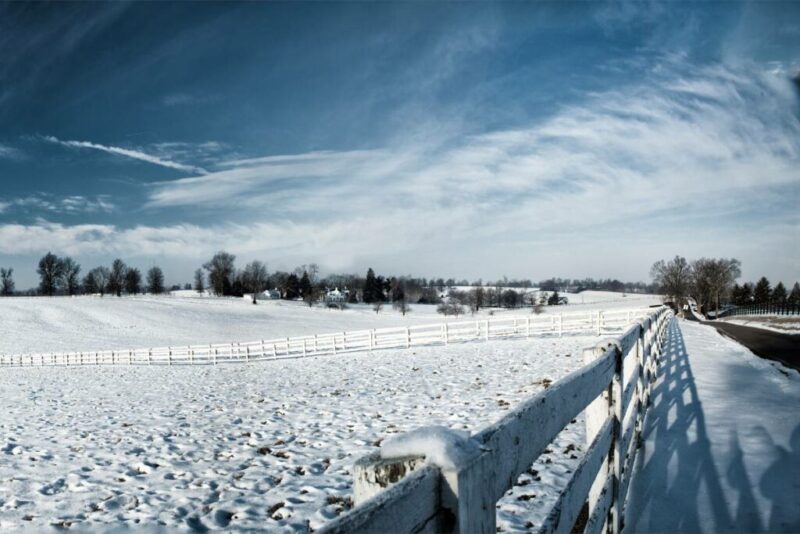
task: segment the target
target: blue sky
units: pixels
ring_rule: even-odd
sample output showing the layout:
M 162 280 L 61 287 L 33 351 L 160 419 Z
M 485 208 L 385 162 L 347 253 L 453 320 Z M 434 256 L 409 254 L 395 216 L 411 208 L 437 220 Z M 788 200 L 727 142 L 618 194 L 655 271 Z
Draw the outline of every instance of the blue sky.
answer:
M 36 258 L 48 251 L 75 256 L 86 269 L 119 256 L 136 266 L 162 265 L 170 282 L 189 281 L 193 270 L 218 249 L 228 249 L 243 262 L 261 258 L 273 270 L 317 261 L 325 271 L 361 270 L 470 278 L 584 276 L 646 280 L 651 262 L 674 255 L 738 257 L 747 280 L 763 275 L 792 284 L 800 275 L 800 99 L 795 78 L 800 70 L 800 3 L 367 3 L 265 3 L 1 4 L 0 15 L 0 265 L 14 267 L 19 288 L 34 284 Z

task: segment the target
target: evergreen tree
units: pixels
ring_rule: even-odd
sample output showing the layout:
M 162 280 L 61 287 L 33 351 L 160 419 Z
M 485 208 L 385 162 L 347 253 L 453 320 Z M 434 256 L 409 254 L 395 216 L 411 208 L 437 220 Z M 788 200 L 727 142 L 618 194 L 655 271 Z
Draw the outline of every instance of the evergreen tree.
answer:
M 762 277 L 755 286 L 753 294 L 755 304 L 764 305 L 769 303 L 771 298 L 771 290 L 769 281 L 766 277 Z
M 548 301 L 548 305 L 558 305 L 559 303 L 559 298 L 560 298 L 557 291 L 554 291 L 552 295 L 549 297 Z
M 782 282 L 778 282 L 778 283 L 772 291 L 771 300 L 772 303 L 778 305 L 785 305 L 787 301 L 787 291 L 785 287 Z
M 128 294 L 136 295 L 141 292 L 141 279 L 142 281 L 141 272 L 136 268 L 128 268 L 125 275 L 125 289 Z
M 40 276 L 39 292 L 44 295 L 51 296 L 55 294 L 57 285 L 63 274 L 63 264 L 61 259 L 49 252 L 39 260 L 37 272 Z
M 300 295 L 304 300 L 312 296 L 313 292 L 312 284 L 307 271 L 304 271 L 299 283 L 299 287 Z
M 378 282 L 376 279 L 375 274 L 372 268 L 369 268 L 367 273 L 363 291 L 363 302 L 369 304 L 370 304 L 379 300 L 382 301 L 382 298 L 379 299 L 377 295 L 380 290 L 378 287 Z
M 753 300 L 753 292 L 754 286 L 750 283 L 743 283 L 741 290 L 741 304 L 746 305 L 751 304 Z
M 731 290 L 731 302 L 736 305 L 742 305 L 742 294 L 743 288 L 736 283 L 735 283 Z
M 0 268 L 0 294 L 3 296 L 9 296 L 13 295 L 15 286 L 13 279 L 13 268 Z
M 202 269 L 198 268 L 194 274 L 194 290 L 199 293 L 203 293 L 205 289 L 204 284 L 204 274 Z
M 287 300 L 294 300 L 300 297 L 300 284 L 298 279 L 295 274 L 290 274 L 286 279 L 283 290 L 283 298 Z
M 800 283 L 796 282 L 794 285 L 792 290 L 788 298 L 788 303 L 794 306 L 800 306 Z
M 165 292 L 164 281 L 164 275 L 162 270 L 158 266 L 154 266 L 147 272 L 147 291 L 152 294 L 161 294 Z

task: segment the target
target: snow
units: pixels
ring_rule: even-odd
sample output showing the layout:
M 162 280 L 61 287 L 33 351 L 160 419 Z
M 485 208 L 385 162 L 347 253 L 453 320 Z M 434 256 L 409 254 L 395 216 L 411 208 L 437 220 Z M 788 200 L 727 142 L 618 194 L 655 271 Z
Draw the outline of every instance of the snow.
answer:
M 461 430 L 455 430 L 440 426 L 425 426 L 388 439 L 381 445 L 380 456 L 384 459 L 395 459 L 413 456 L 424 456 L 428 462 L 443 469 L 455 470 L 465 465 L 480 453 L 480 448 L 477 442 L 471 440 L 469 432 Z
M 750 532 L 800 532 L 800 395 L 800 374 L 775 363 L 759 358 L 737 343 L 722 336 L 712 327 L 687 321 L 676 321 L 670 328 L 665 361 L 654 389 L 653 405 L 647 416 L 644 431 L 644 453 L 637 458 L 626 511 L 626 532 L 712 532 L 731 531 Z
M 582 364 L 580 349 L 597 341 L 593 336 L 496 341 L 268 362 L 231 366 L 5 368 L 0 374 L 4 405 L 0 413 L 0 529 L 41 531 L 51 525 L 68 524 L 81 531 L 128 527 L 175 530 L 258 530 L 307 532 L 345 511 L 351 501 L 353 462 L 396 434 L 431 425 L 474 432 L 499 419 L 507 411 Z M 540 524 L 576 466 L 585 437 L 582 417 L 570 424 L 500 504 L 497 524 L 507 531 L 527 532 L 526 523 Z M 159 301 L 148 303 L 148 309 L 158 309 Z
M 435 305 L 411 305 L 412 312 L 404 316 L 387 304 L 377 315 L 369 305 L 351 305 L 343 311 L 319 306 L 310 308 L 301 302 L 275 301 L 260 301 L 258 306 L 243 298 L 202 297 L 194 291 L 175 292 L 178 296 L 99 297 L 91 296 L 41 298 L 17 297 L 0 299 L 0 354 L 44 352 L 110 350 L 212 343 L 246 342 L 266 339 L 418 324 L 426 324 L 531 313 L 531 309 L 484 309 L 474 316 L 445 317 L 437 313 Z M 599 292 L 584 292 L 590 304 L 544 307 L 544 314 L 641 307 L 657 302 L 659 298 Z
M 785 316 L 754 316 L 750 317 L 744 316 L 739 317 L 722 319 L 723 321 L 735 324 L 763 329 L 781 333 L 796 334 L 800 334 L 800 316 L 789 317 Z

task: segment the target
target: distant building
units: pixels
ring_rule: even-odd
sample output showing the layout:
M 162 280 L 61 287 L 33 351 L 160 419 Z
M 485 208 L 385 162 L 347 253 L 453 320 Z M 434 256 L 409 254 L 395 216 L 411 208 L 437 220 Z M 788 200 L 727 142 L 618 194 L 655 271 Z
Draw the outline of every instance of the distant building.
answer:
M 333 290 L 327 289 L 324 298 L 324 302 L 327 304 L 339 304 L 346 303 L 348 300 L 350 295 L 350 291 L 346 288 L 340 291 L 339 288 L 334 288 Z

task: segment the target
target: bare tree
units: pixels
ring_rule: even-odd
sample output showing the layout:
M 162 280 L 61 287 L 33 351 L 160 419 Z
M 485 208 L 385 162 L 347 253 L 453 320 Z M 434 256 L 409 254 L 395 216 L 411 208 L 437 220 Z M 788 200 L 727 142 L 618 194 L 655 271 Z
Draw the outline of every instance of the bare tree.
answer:
M 141 283 L 142 279 L 141 272 L 136 268 L 128 268 L 125 277 L 125 288 L 127 293 L 130 294 L 135 295 L 141 292 Z
M 224 251 L 220 251 L 215 254 L 210 261 L 203 265 L 203 268 L 209 272 L 209 284 L 214 293 L 219 296 L 230 294 L 232 287 L 235 270 L 235 256 Z
M 394 301 L 392 305 L 395 310 L 400 311 L 403 316 L 404 316 L 411 311 L 408 301 L 404 295 L 401 297 Z
M 164 275 L 162 270 L 157 265 L 148 270 L 147 277 L 147 292 L 153 294 L 159 294 L 164 293 L 165 289 L 164 284 Z
M 0 293 L 4 296 L 10 296 L 14 294 L 15 285 L 13 279 L 13 268 L 0 268 Z
M 108 281 L 108 287 L 109 291 L 119 297 L 120 297 L 125 283 L 125 276 L 127 268 L 122 260 L 118 258 L 113 261 Z
M 204 285 L 204 281 L 205 277 L 202 269 L 198 268 L 194 274 L 194 290 L 199 293 L 203 293 L 205 289 Z
M 704 312 L 710 310 L 713 306 L 715 310 L 719 311 L 722 298 L 730 294 L 735 280 L 741 276 L 740 262 L 734 258 L 729 259 L 723 258 L 717 259 L 701 258 L 692 262 L 692 287 L 693 295 L 697 300 Z
M 651 276 L 654 282 L 659 285 L 662 292 L 666 300 L 671 300 L 675 302 L 676 306 L 680 309 L 684 303 L 691 287 L 692 278 L 691 273 L 691 268 L 685 258 L 677 256 L 672 260 L 666 262 L 662 260 L 655 262 L 651 268 Z
M 373 302 L 373 309 L 377 315 L 382 309 L 384 304 L 383 301 L 377 301 Z
M 72 296 L 77 294 L 80 288 L 80 282 L 79 277 L 81 266 L 70 257 L 65 257 L 62 261 L 62 267 L 61 284 L 68 295 Z
M 261 261 L 253 261 L 246 266 L 242 274 L 242 279 L 246 290 L 252 292 L 252 303 L 257 304 L 257 295 L 265 290 L 267 286 L 269 278 L 266 267 Z
M 90 294 L 99 293 L 102 297 L 106 290 L 110 272 L 108 268 L 100 266 L 93 269 L 84 277 L 83 283 L 85 292 Z
M 39 292 L 44 295 L 52 296 L 56 291 L 56 289 L 63 272 L 63 265 L 61 260 L 54 254 L 49 252 L 39 260 L 37 272 L 40 278 Z

